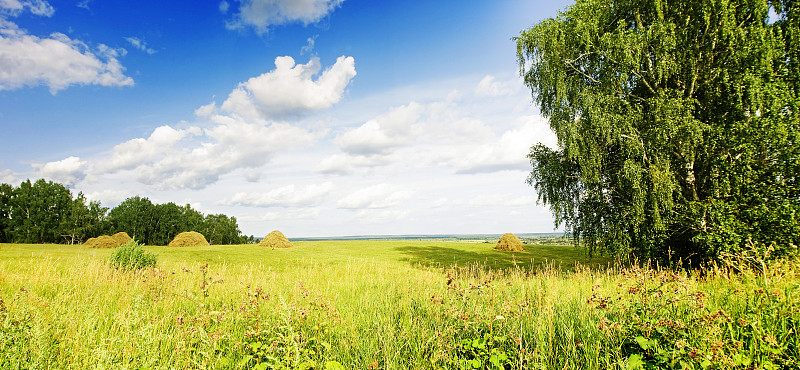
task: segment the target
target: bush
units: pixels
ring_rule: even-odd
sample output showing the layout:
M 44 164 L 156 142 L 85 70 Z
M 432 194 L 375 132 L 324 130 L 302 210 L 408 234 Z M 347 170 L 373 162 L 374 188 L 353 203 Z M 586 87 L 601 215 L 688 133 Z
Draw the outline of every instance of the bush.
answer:
M 157 254 L 144 251 L 142 245 L 134 240 L 132 240 L 115 249 L 115 251 L 111 254 L 109 263 L 112 267 L 127 270 L 141 269 L 147 267 L 155 267 L 157 258 Z

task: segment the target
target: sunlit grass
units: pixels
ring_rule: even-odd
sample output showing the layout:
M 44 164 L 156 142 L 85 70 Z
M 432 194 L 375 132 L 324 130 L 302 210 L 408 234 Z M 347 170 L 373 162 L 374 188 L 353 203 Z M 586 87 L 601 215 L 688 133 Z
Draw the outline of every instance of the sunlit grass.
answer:
M 775 264 L 768 274 L 720 269 L 701 280 L 685 272 L 633 267 L 620 269 L 601 259 L 589 259 L 571 247 L 528 246 L 528 252 L 512 255 L 494 251 L 489 244 L 425 241 L 340 241 L 332 242 L 300 242 L 291 250 L 270 250 L 251 245 L 192 248 L 145 247 L 159 256 L 158 268 L 124 272 L 108 267 L 110 251 L 67 246 L 0 245 L 0 368 L 368 368 L 372 369 L 437 368 L 628 368 L 631 363 L 696 368 L 711 364 L 720 368 L 769 364 L 796 365 L 800 288 L 794 263 Z M 607 267 L 599 269 L 574 264 L 578 262 Z

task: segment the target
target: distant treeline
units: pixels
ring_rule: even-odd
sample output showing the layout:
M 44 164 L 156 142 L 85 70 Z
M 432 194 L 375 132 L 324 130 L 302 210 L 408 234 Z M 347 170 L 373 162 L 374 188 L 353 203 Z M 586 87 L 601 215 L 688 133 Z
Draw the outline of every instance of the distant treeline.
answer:
M 32 183 L 29 179 L 15 187 L 6 183 L 0 184 L 0 242 L 27 243 L 53 243 L 80 244 L 89 238 L 124 231 L 139 242 L 151 245 L 167 245 L 179 232 L 194 231 L 202 233 L 211 244 L 241 244 L 254 241 L 254 236 L 245 237 L 240 230 L 236 218 L 220 214 L 205 215 L 188 205 L 181 206 L 174 203 L 154 204 L 147 198 L 136 196 L 130 197 L 112 209 L 103 206 L 97 201 L 88 201 L 81 191 L 75 196 L 64 185 L 40 179 Z

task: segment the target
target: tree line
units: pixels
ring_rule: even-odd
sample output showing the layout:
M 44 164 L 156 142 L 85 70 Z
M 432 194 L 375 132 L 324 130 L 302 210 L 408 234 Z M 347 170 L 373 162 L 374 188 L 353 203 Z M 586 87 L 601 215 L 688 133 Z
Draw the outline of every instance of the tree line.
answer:
M 27 243 L 51 243 L 80 244 L 89 238 L 124 231 L 139 242 L 150 245 L 167 245 L 179 232 L 196 231 L 204 235 L 210 244 L 241 244 L 254 241 L 254 236 L 243 235 L 235 218 L 220 214 L 205 215 L 188 205 L 178 205 L 174 203 L 154 204 L 147 197 L 134 196 L 126 199 L 114 208 L 103 207 L 98 201 L 89 201 L 81 191 L 75 195 L 63 185 L 55 182 L 40 179 L 33 182 L 26 180 L 17 187 L 4 183 L 0 185 L 0 242 Z

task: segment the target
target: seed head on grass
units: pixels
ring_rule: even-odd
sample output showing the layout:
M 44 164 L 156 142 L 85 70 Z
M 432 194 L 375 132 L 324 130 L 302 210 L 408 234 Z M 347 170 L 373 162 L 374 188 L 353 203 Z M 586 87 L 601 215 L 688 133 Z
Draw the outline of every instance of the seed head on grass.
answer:
M 132 240 L 115 249 L 110 257 L 109 264 L 115 268 L 125 270 L 136 270 L 148 267 L 155 267 L 157 260 L 157 255 L 153 253 L 144 251 L 143 246 L 134 240 Z

